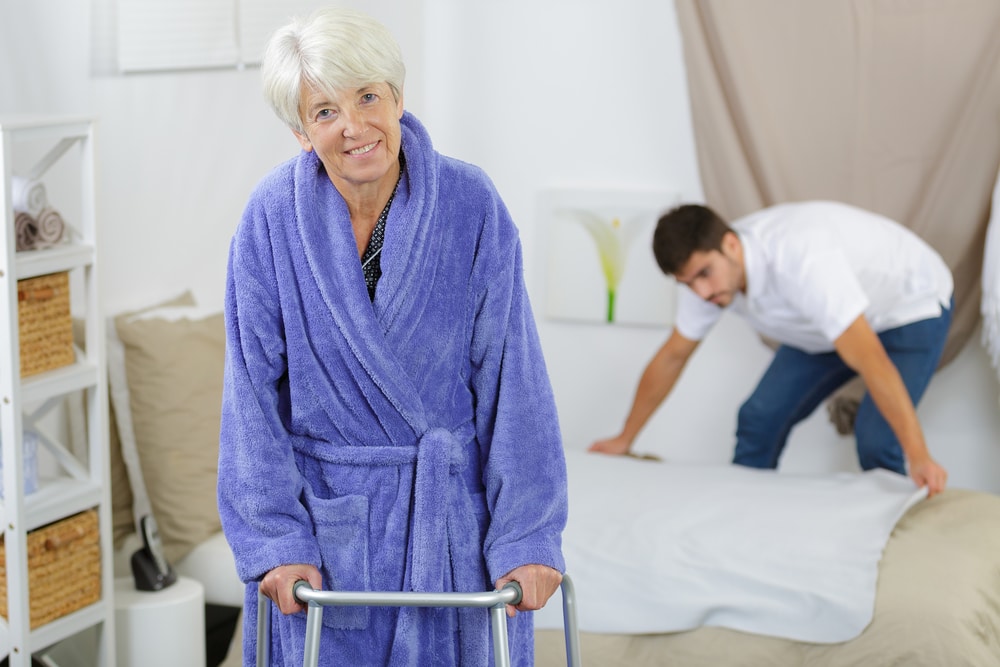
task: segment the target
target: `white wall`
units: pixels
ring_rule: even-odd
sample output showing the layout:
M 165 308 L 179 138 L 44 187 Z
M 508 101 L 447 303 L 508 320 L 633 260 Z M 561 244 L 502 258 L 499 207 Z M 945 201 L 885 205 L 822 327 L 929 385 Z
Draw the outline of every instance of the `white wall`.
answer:
M 540 192 L 557 187 L 672 189 L 688 200 L 700 197 L 679 37 L 671 3 L 639 0 L 509 0 L 500 4 L 459 0 L 370 0 L 354 4 L 386 22 L 400 40 L 408 66 L 406 106 L 424 120 L 440 150 L 483 166 L 495 181 L 522 230 L 529 281 L 568 447 L 580 447 L 619 428 L 644 363 L 667 334 L 664 330 L 560 323 L 544 319 L 541 300 L 544 284 L 536 206 Z M 92 74 L 91 55 L 110 51 L 103 25 L 110 0 L 0 0 L 0 114 L 49 112 L 93 115 L 99 119 L 99 211 L 104 305 L 109 313 L 144 305 L 190 288 L 205 305 L 221 305 L 227 243 L 251 188 L 265 172 L 298 150 L 294 139 L 263 104 L 256 70 L 215 70 L 147 75 Z M 687 369 L 675 392 L 643 433 L 637 448 L 679 460 L 724 462 L 730 458 L 736 409 L 767 363 L 769 353 L 737 318 L 724 318 Z M 977 341 L 972 341 L 960 358 L 936 377 L 920 409 L 932 450 L 950 470 L 952 484 L 1000 492 L 1000 419 L 996 376 Z M 799 472 L 856 469 L 852 439 L 836 437 L 821 410 L 794 432 L 782 469 Z
M 252 187 L 271 168 L 299 151 L 298 142 L 265 105 L 259 86 L 259 69 L 219 69 L 147 74 L 114 75 L 115 0 L 42 0 L 35 2 L 0 0 L 0 114 L 28 113 L 90 115 L 98 119 L 98 207 L 100 230 L 101 281 L 104 305 L 109 314 L 137 307 L 192 289 L 202 304 L 221 306 L 228 243 Z M 363 0 L 354 4 L 385 22 L 396 33 L 410 69 L 408 100 L 420 104 L 422 51 L 419 1 Z
M 530 287 L 556 395 L 567 447 L 581 448 L 620 429 L 643 365 L 666 337 L 666 330 L 561 323 L 544 319 L 542 257 L 536 256 L 542 231 L 536 215 L 537 197 L 549 187 L 581 187 L 676 190 L 686 199 L 697 200 L 701 194 L 693 143 L 680 40 L 672 3 L 651 3 L 644 0 L 510 1 L 498 3 L 440 0 L 426 2 L 426 122 L 439 149 L 481 165 L 491 174 L 522 230 Z M 726 462 L 731 458 L 736 409 L 754 387 L 771 354 L 738 318 L 728 317 L 702 345 L 671 396 L 644 431 L 635 447 L 679 461 Z M 919 409 L 933 454 L 949 469 L 953 485 L 1000 492 L 1000 417 L 997 379 L 977 339 L 933 381 Z M 803 473 L 857 469 L 853 438 L 837 436 L 822 408 L 793 432 L 781 469 Z

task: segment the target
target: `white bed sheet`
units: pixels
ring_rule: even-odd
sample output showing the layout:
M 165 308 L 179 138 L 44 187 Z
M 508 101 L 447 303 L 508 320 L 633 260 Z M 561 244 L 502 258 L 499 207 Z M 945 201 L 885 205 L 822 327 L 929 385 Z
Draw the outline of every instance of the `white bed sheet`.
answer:
M 857 637 L 872 619 L 879 562 L 892 529 L 905 511 L 927 495 L 907 478 L 883 470 L 812 477 L 737 467 L 658 463 L 567 450 L 570 514 L 563 545 L 567 566 L 576 586 L 579 629 L 585 632 L 641 634 L 684 631 L 707 625 L 814 643 L 842 642 Z M 560 605 L 552 603 L 535 615 L 536 628 L 561 628 Z

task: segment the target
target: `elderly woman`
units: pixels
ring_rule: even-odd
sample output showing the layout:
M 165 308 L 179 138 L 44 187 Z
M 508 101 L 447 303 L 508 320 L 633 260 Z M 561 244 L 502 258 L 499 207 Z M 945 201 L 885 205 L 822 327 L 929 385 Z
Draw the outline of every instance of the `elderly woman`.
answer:
M 559 585 L 564 565 L 559 544 L 567 513 L 565 469 L 555 407 L 525 289 L 518 232 L 493 185 L 480 169 L 436 153 L 423 126 L 402 107 L 404 70 L 398 47 L 383 26 L 360 14 L 327 9 L 280 29 L 270 40 L 261 69 L 267 98 L 304 150 L 266 176 L 253 193 L 231 244 L 226 299 L 228 344 L 219 465 L 219 503 L 224 528 L 246 587 L 246 616 L 255 618 L 258 586 L 282 613 L 272 615 L 271 654 L 278 664 L 301 664 L 305 631 L 303 608 L 291 594 L 295 580 L 337 590 L 484 591 L 516 579 L 525 592 L 517 611 L 540 609 Z M 323 655 L 349 665 L 485 665 L 492 651 L 487 614 L 481 609 L 334 607 L 324 613 Z M 532 617 L 508 609 L 514 663 L 532 663 Z M 248 622 L 243 657 L 251 662 L 257 640 Z

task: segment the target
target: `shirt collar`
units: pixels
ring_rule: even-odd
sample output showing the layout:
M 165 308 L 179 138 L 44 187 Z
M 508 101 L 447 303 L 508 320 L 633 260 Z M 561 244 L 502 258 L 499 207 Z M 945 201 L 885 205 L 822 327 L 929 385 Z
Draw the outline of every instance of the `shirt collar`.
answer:
M 766 291 L 766 270 L 763 253 L 758 239 L 751 233 L 744 230 L 736 232 L 742 246 L 746 286 L 745 298 L 748 302 L 752 302 L 759 298 Z

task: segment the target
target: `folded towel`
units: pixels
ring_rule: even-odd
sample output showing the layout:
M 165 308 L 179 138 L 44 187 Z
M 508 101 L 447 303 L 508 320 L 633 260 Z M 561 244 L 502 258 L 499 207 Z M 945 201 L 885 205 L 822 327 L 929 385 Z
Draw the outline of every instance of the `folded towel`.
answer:
M 17 211 L 15 214 L 15 226 L 16 248 L 17 252 L 36 249 L 38 234 L 38 223 L 36 219 L 28 213 L 24 211 Z
M 982 343 L 990 356 L 994 367 L 1000 375 L 1000 174 L 993 192 L 990 219 L 988 225 L 983 261 L 982 280 L 981 313 L 983 317 L 982 334 Z
M 12 191 L 12 208 L 16 211 L 23 211 L 37 217 L 48 204 L 45 188 L 41 181 L 27 179 L 22 177 L 13 176 L 11 181 Z
M 44 207 L 37 217 L 37 236 L 36 247 L 41 248 L 50 247 L 58 243 L 62 240 L 66 227 L 64 221 L 58 211 L 50 207 Z

